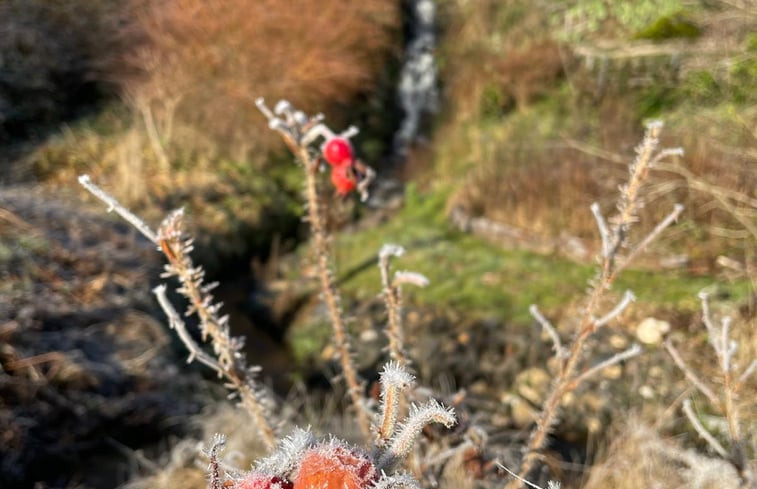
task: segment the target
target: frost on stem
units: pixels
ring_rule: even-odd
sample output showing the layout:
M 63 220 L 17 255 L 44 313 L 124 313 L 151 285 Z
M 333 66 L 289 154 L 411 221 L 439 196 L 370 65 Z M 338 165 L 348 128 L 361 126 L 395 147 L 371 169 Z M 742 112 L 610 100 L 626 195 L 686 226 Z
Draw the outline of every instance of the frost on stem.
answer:
M 220 472 L 220 462 L 218 458 L 219 453 L 225 445 L 225 437 L 220 434 L 215 434 L 210 447 L 206 452 L 209 458 L 209 465 L 208 469 L 209 475 L 209 481 L 210 489 L 222 489 L 223 484 Z
M 409 453 L 422 430 L 427 424 L 438 423 L 448 428 L 455 424 L 456 420 L 453 408 L 446 408 L 434 400 L 420 406 L 412 405 L 408 417 L 397 429 L 394 435 L 389 441 L 388 447 L 378 459 L 378 467 L 383 470 L 390 467 L 403 458 Z
M 499 463 L 498 462 L 497 466 L 506 472 L 517 480 L 525 484 L 529 487 L 536 489 L 544 489 L 539 486 L 521 477 L 513 472 L 505 466 Z M 546 489 L 560 489 L 561 485 L 557 482 L 549 481 Z
M 204 284 L 205 273 L 202 267 L 194 265 L 190 255 L 193 249 L 191 238 L 183 235 L 183 210 L 179 209 L 169 214 L 160 225 L 158 232 L 154 232 L 143 221 L 120 204 L 115 198 L 93 183 L 87 175 L 83 175 L 78 179 L 82 186 L 116 212 L 156 244 L 167 260 L 162 277 L 176 277 L 180 284 L 177 291 L 189 300 L 185 316 L 196 314 L 199 319 L 203 341 L 211 340 L 215 359 L 205 353 L 193 340 L 187 330 L 184 322 L 166 297 L 166 286 L 160 286 L 153 289 L 157 299 L 168 318 L 169 323 L 190 352 L 189 361 L 197 360 L 216 371 L 221 376 L 225 377 L 233 394 L 238 396 L 241 403 L 252 416 L 265 443 L 271 448 L 275 442 L 275 432 L 272 422 L 272 400 L 262 387 L 258 386 L 255 377 L 258 367 L 248 367 L 242 354 L 243 338 L 232 337 L 229 332 L 228 317 L 219 315 L 221 304 L 215 302 L 210 292 L 217 284 Z
M 422 489 L 419 483 L 413 477 L 408 474 L 396 474 L 391 476 L 383 475 L 372 487 L 372 489 Z
M 363 382 L 359 377 L 351 357 L 351 345 L 341 307 L 341 298 L 336 286 L 331 267 L 331 251 L 329 245 L 329 236 L 325 224 L 317 187 L 317 172 L 321 159 L 316 150 L 310 146 L 320 137 L 327 141 L 336 137 L 334 132 L 322 123 L 323 116 L 308 117 L 303 113 L 294 109 L 289 102 L 283 100 L 278 102 L 273 112 L 268 108 L 261 97 L 256 102 L 257 107 L 269 121 L 269 126 L 280 133 L 285 143 L 304 169 L 307 221 L 310 226 L 322 296 L 328 310 L 334 332 L 335 344 L 348 395 L 355 410 L 358 424 L 365 439 L 371 439 L 370 422 L 362 395 L 363 391 Z M 332 165 L 332 181 L 340 193 L 357 189 L 364 201 L 367 197 L 367 188 L 376 173 L 357 159 L 340 158 L 338 165 Z M 351 127 L 339 136 L 346 139 L 355 134 L 356 129 Z
M 380 250 L 378 264 L 381 273 L 382 293 L 387 309 L 388 321 L 386 332 L 389 342 L 388 346 L 391 360 L 402 366 L 408 364 L 404 348 L 404 333 L 402 323 L 402 285 L 409 284 L 419 287 L 425 287 L 430 283 L 426 277 L 419 273 L 407 271 L 396 271 L 394 275 L 390 280 L 390 261 L 392 257 L 401 257 L 405 251 L 403 247 L 393 244 L 384 244 Z
M 389 439 L 394 432 L 398 416 L 400 403 L 402 392 L 411 386 L 415 378 L 410 374 L 397 363 L 393 362 L 389 362 L 385 366 L 380 378 L 381 390 L 381 397 L 380 410 L 382 417 L 377 434 L 377 441 L 381 446 Z
M 708 335 L 708 341 L 715 354 L 722 379 L 722 389 L 720 397 L 686 363 L 671 341 L 666 341 L 664 345 L 676 364 L 690 382 L 707 398 L 712 408 L 720 412 L 727 422 L 729 443 L 729 451 L 708 431 L 695 414 L 689 399 L 684 400 L 683 411 L 696 431 L 718 455 L 730 462 L 739 474 L 742 488 L 751 488 L 754 481 L 754 475 L 747 459 L 747 452 L 742 433 L 741 418 L 737 401 L 745 382 L 755 369 L 757 362 L 753 360 L 740 374 L 733 358 L 738 349 L 738 343 L 730 339 L 731 317 L 722 317 L 718 328 L 711 312 L 707 293 L 702 291 L 699 295 L 702 311 L 702 320 Z
M 590 209 L 596 222 L 601 244 L 599 256 L 600 265 L 598 273 L 592 283 L 586 303 L 579 318 L 578 330 L 570 345 L 563 346 L 556 330 L 534 305 L 530 312 L 547 332 L 552 340 L 558 361 L 558 373 L 544 402 L 541 412 L 531 433 L 519 471 L 515 478 L 506 485 L 506 489 L 514 489 L 522 486 L 539 458 L 548 437 L 557 421 L 563 397 L 602 369 L 640 354 L 640 348 L 635 345 L 623 352 L 589 367 L 584 366 L 587 340 L 600 328 L 620 315 L 635 299 L 630 291 L 608 312 L 600 315 L 600 310 L 606 300 L 606 295 L 622 271 L 656 238 L 679 217 L 684 207 L 676 204 L 671 212 L 645 237 L 634 246 L 628 246 L 628 230 L 638 219 L 638 211 L 642 206 L 641 189 L 651 169 L 661 160 L 672 155 L 682 155 L 681 149 L 657 150 L 662 123 L 655 121 L 648 125 L 643 140 L 636 149 L 636 157 L 629 167 L 629 177 L 627 182 L 619 186 L 620 193 L 616 207 L 617 212 L 610 220 L 604 216 L 598 204 L 593 204 Z M 620 253 L 625 247 L 630 250 L 623 258 Z
M 285 438 L 279 441 L 276 448 L 269 456 L 259 460 L 255 465 L 255 471 L 265 474 L 273 475 L 288 474 L 295 471 L 306 450 L 315 445 L 315 436 L 308 430 L 297 428 L 292 434 Z

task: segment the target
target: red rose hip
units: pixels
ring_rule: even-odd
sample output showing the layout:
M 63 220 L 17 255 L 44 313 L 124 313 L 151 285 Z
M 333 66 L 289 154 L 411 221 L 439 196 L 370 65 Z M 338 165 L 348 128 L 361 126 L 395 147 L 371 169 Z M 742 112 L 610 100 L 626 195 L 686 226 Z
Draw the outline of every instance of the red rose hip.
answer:
M 378 477 L 378 472 L 373 464 L 367 456 L 343 446 L 331 445 L 324 445 L 312 448 L 305 453 L 301 462 L 299 470 L 293 484 L 293 489 L 367 489 L 371 487 Z
M 343 165 L 339 166 L 334 166 L 331 173 L 331 181 L 335 188 L 337 193 L 341 196 L 347 195 L 356 189 L 357 184 L 354 172 L 350 165 Z
M 324 144 L 322 152 L 325 160 L 330 164 L 336 166 L 340 166 L 351 163 L 354 158 L 354 152 L 351 144 L 347 139 L 340 137 L 335 137 L 330 139 Z

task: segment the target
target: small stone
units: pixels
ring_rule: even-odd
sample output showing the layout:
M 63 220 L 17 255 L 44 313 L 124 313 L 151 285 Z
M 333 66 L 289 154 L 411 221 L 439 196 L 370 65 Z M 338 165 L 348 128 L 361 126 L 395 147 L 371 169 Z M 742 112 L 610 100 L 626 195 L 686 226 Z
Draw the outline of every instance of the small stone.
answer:
M 617 350 L 625 350 L 628 346 L 628 340 L 625 336 L 618 334 L 614 334 L 609 338 L 609 342 L 611 347 Z
M 559 370 L 563 362 L 563 359 L 556 356 L 551 356 L 547 361 L 547 366 L 549 373 L 556 374 Z
M 517 427 L 526 427 L 532 424 L 537 418 L 538 413 L 534 408 L 529 405 L 529 403 L 521 399 L 515 398 L 511 400 L 510 408 L 513 424 Z
M 536 405 L 540 405 L 545 395 L 552 377 L 549 373 L 540 368 L 534 367 L 525 370 L 518 374 L 515 380 L 516 391 L 524 398 Z
M 602 371 L 602 376 L 606 379 L 612 380 L 616 380 L 620 378 L 622 374 L 623 370 L 621 366 L 617 364 L 606 367 Z
M 471 384 L 468 388 L 472 394 L 479 395 L 484 395 L 488 393 L 490 389 L 489 383 L 483 380 L 479 380 Z
M 567 392 L 562 398 L 561 403 L 560 403 L 562 407 L 568 407 L 573 405 L 576 401 L 576 397 L 575 393 L 571 392 Z
M 636 332 L 637 338 L 643 343 L 649 345 L 657 345 L 661 343 L 665 334 L 670 331 L 670 323 L 652 317 L 648 317 L 641 321 L 637 327 Z
M 644 385 L 639 388 L 639 394 L 645 399 L 651 399 L 655 397 L 655 392 L 650 386 Z
M 607 402 L 604 397 L 591 392 L 588 392 L 581 397 L 581 403 L 587 408 L 593 412 L 598 412 L 605 406 Z
M 378 333 L 373 329 L 366 329 L 360 333 L 360 341 L 367 343 L 375 341 L 378 337 Z

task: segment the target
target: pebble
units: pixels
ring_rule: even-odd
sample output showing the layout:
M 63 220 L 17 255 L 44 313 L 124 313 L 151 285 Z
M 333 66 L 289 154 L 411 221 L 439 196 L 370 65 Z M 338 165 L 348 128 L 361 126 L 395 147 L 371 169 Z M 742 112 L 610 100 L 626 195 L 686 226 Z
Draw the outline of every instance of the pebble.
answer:
M 639 341 L 648 345 L 658 345 L 662 342 L 664 335 L 670 331 L 670 324 L 666 321 L 651 317 L 649 317 L 642 320 L 636 328 L 636 335 Z
M 616 380 L 620 378 L 624 369 L 620 365 L 616 364 L 607 367 L 602 370 L 602 376 L 606 379 L 612 380 Z
M 653 389 L 649 386 L 648 385 L 644 385 L 639 388 L 639 393 L 643 399 L 651 399 L 655 397 L 655 393 Z
M 531 367 L 519 373 L 515 380 L 516 390 L 521 396 L 536 405 L 540 405 L 545 395 L 551 381 L 552 376 L 544 370 L 536 367 Z
M 625 350 L 628 346 L 628 340 L 625 336 L 618 334 L 614 334 L 609 338 L 609 342 L 611 347 L 617 350 Z

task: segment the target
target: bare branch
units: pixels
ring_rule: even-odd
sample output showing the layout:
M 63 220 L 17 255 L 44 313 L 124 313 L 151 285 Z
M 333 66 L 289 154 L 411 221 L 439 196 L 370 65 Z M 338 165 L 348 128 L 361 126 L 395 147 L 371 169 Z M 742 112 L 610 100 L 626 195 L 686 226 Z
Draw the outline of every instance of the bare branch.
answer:
M 569 384 L 571 387 L 579 385 L 600 371 L 608 367 L 616 364 L 628 359 L 639 355 L 643 351 L 638 344 L 634 344 L 630 347 L 622 352 L 618 353 L 607 359 L 586 370 L 580 374 Z
M 703 393 L 714 406 L 718 406 L 721 403 L 712 390 L 703 383 L 698 377 L 688 366 L 684 361 L 677 350 L 669 340 L 665 340 L 663 345 L 671 356 L 678 367 L 682 371 L 686 377 L 698 390 Z
M 504 470 L 510 475 L 514 477 L 526 485 L 535 489 L 543 489 L 543 488 L 521 477 L 513 472 L 501 463 L 497 463 L 498 467 Z M 549 480 L 548 485 L 548 489 L 560 489 L 560 484 Z
M 600 318 L 595 321 L 595 327 L 601 327 L 605 325 L 615 318 L 619 316 L 636 298 L 632 291 L 627 290 L 624 295 L 620 302 L 609 312 L 604 316 Z
M 683 410 L 694 428 L 697 432 L 722 458 L 727 459 L 729 458 L 728 452 L 725 449 L 704 427 L 694 413 L 689 398 L 683 401 Z
M 674 222 L 676 221 L 684 209 L 684 206 L 680 204 L 675 204 L 673 210 L 640 242 L 635 246 L 624 260 L 616 268 L 616 274 L 620 271 L 624 269 L 640 255 L 662 232 Z
M 137 216 L 120 204 L 117 200 L 92 182 L 89 176 L 85 174 L 78 178 L 79 183 L 92 194 L 103 202 L 108 206 L 107 212 L 114 211 L 133 226 L 149 240 L 157 245 L 158 241 L 157 234 L 145 223 Z
M 558 358 L 562 358 L 568 353 L 563 347 L 559 335 L 556 330 L 546 317 L 542 315 L 542 314 L 536 305 L 532 304 L 529 308 L 530 313 L 540 324 L 550 337 L 553 343 L 553 350 Z
M 744 383 L 757 369 L 757 360 L 753 360 L 740 376 L 735 386 L 735 389 L 738 390 Z
M 392 281 L 392 286 L 398 287 L 404 284 L 410 284 L 419 287 L 424 287 L 428 286 L 430 282 L 429 279 L 422 274 L 416 272 L 406 271 L 396 271 Z
M 591 204 L 590 208 L 595 218 L 599 234 L 600 234 L 602 251 L 602 257 L 607 257 L 610 251 L 610 243 L 611 235 L 605 219 L 601 212 L 599 204 L 595 202 Z
M 196 360 L 214 370 L 218 373 L 219 377 L 223 375 L 223 369 L 214 359 L 202 351 L 186 329 L 186 325 L 167 298 L 166 293 L 166 285 L 162 284 L 152 289 L 161 307 L 168 318 L 169 326 L 174 329 L 182 342 L 190 352 L 187 361 L 189 363 Z

